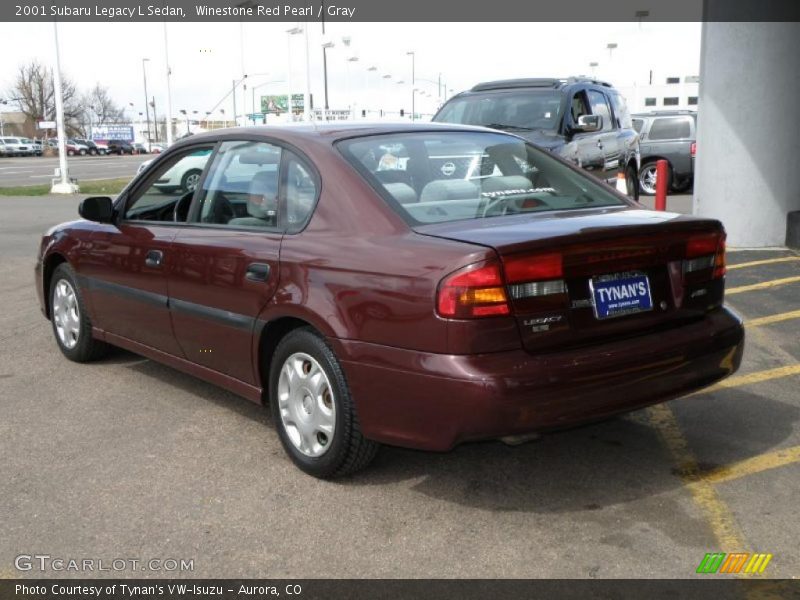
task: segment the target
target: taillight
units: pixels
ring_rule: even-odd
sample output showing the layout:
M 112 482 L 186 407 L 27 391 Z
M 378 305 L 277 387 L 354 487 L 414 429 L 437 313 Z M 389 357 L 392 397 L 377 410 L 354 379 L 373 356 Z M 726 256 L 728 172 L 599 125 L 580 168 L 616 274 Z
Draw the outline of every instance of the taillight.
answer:
M 690 148 L 691 157 L 695 157 L 696 155 L 696 142 L 692 142 Z
M 504 266 L 511 296 L 515 299 L 520 299 L 566 293 L 566 285 L 563 279 L 563 255 L 559 252 L 512 256 L 504 258 Z
M 725 252 L 725 233 L 713 233 L 694 236 L 690 237 L 686 243 L 685 259 L 683 263 L 683 270 L 684 274 L 708 270 L 712 270 L 712 279 L 724 277 L 726 271 Z
M 437 295 L 437 312 L 441 317 L 463 319 L 507 315 L 511 312 L 509 307 L 499 263 L 491 261 L 465 267 L 449 275 L 440 283 Z

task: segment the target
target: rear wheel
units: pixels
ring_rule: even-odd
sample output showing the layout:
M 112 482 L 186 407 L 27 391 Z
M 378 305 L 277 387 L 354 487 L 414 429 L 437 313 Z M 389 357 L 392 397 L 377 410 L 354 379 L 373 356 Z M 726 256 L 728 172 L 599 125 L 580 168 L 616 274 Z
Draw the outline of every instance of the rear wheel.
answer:
M 181 180 L 181 190 L 184 192 L 190 192 L 195 190 L 199 182 L 201 175 L 201 170 L 191 170 L 184 174 Z
M 378 451 L 378 444 L 363 437 L 353 402 L 341 367 L 333 352 L 322 337 L 309 327 L 292 331 L 283 338 L 276 348 L 271 364 L 269 382 L 270 409 L 283 447 L 294 463 L 305 472 L 318 478 L 331 478 L 351 474 L 367 466 Z
M 656 185 L 657 181 L 656 172 L 657 169 L 655 160 L 642 165 L 639 174 L 640 191 L 644 194 L 650 196 L 656 194 Z M 671 168 L 668 164 L 667 169 L 667 190 L 670 190 L 672 178 Z
M 76 362 L 89 362 L 103 357 L 109 351 L 109 346 L 105 343 L 92 337 L 92 326 L 73 269 L 66 263 L 62 263 L 55 270 L 51 279 L 50 288 L 50 316 L 55 338 L 61 352 L 69 359 Z

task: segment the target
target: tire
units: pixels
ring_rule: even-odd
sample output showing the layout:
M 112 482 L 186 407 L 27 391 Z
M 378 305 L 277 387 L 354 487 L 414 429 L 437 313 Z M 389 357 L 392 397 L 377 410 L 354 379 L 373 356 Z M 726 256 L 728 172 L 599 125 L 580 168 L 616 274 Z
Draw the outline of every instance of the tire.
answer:
M 50 300 L 50 318 L 57 345 L 66 358 L 75 362 L 90 362 L 100 359 L 108 353 L 109 345 L 92 337 L 92 326 L 73 268 L 67 263 L 62 263 L 55 270 L 51 278 L 49 290 Z
M 654 195 L 656 190 L 656 179 L 655 175 L 656 165 L 656 161 L 650 161 L 643 164 L 639 172 L 639 187 L 642 194 L 649 196 Z M 667 190 L 671 189 L 672 171 L 671 167 L 668 164 L 667 173 Z
M 72 150 L 68 150 L 67 153 L 68 156 L 74 156 L 75 154 L 76 153 Z
M 342 369 L 332 350 L 321 336 L 309 327 L 291 331 L 281 340 L 276 349 L 270 366 L 269 383 L 270 410 L 283 447 L 296 466 L 309 475 L 324 479 L 346 476 L 366 467 L 376 455 L 380 445 L 363 437 L 353 401 Z
M 90 149 L 89 154 L 93 156 L 97 155 L 98 151 L 94 149 Z
M 629 165 L 626 169 L 625 174 L 626 190 L 627 196 L 635 201 L 639 201 L 639 184 L 635 168 L 633 165 Z
M 87 152 L 85 151 L 87 150 L 80 150 L 80 154 L 81 156 L 85 156 Z
M 199 182 L 202 171 L 197 169 L 193 169 L 186 172 L 181 179 L 180 188 L 184 193 L 190 192 L 195 190 Z

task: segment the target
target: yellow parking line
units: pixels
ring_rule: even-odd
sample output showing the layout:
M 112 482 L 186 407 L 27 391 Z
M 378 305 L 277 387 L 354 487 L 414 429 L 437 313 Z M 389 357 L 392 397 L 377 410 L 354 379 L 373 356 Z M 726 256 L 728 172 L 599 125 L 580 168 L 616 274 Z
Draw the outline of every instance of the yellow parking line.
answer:
M 707 388 L 698 391 L 694 394 L 704 393 L 728 388 L 744 386 L 769 380 L 784 377 L 800 374 L 800 363 L 782 367 L 749 373 L 744 375 L 734 376 L 719 382 Z
M 800 261 L 800 256 L 788 256 L 784 257 L 746 262 L 735 264 L 727 264 L 727 270 L 733 270 L 743 268 L 758 266 L 769 264 L 788 262 L 796 261 Z
M 702 479 L 711 483 L 718 483 L 732 480 L 794 463 L 800 462 L 800 445 L 783 449 L 753 457 L 733 464 L 716 468 L 701 474 Z
M 697 461 L 689 448 L 687 441 L 681 432 L 674 415 L 668 406 L 662 404 L 648 408 L 651 425 L 658 431 L 677 468 L 684 483 L 689 490 L 695 503 L 701 510 L 719 545 L 719 550 L 726 552 L 743 552 L 746 548 L 744 538 L 737 525 L 730 509 L 721 498 L 712 484 L 700 477 L 700 470 Z
M 774 323 L 797 318 L 800 318 L 800 310 L 793 310 L 795 311 L 790 311 L 753 319 L 745 321 L 745 327 L 756 327 Z
M 794 276 L 792 277 L 782 278 L 749 285 L 730 288 L 725 290 L 726 295 L 731 295 L 744 292 L 770 288 L 791 283 L 800 282 L 800 276 Z

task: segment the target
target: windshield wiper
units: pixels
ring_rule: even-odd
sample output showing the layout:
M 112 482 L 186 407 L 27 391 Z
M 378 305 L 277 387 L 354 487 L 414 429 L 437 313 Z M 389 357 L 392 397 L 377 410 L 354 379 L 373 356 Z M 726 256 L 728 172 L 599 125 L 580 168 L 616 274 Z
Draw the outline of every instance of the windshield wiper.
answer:
M 531 128 L 517 125 L 492 123 L 484 126 L 486 127 L 496 129 L 510 130 L 527 131 L 533 131 L 533 129 Z

